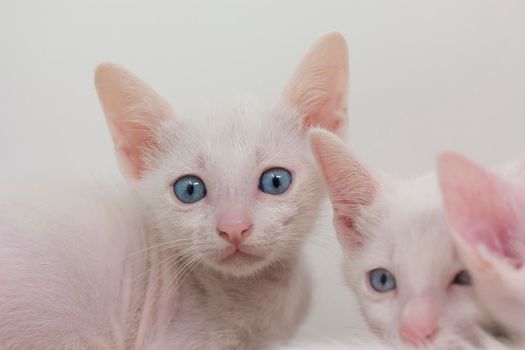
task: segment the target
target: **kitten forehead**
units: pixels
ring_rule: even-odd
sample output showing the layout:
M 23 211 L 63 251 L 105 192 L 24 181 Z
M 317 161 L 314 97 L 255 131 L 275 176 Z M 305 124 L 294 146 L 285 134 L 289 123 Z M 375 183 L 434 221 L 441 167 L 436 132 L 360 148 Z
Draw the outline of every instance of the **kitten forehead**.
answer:
M 203 264 L 223 272 L 238 274 L 250 274 L 262 268 L 272 261 L 290 258 L 291 244 L 304 235 L 313 227 L 312 220 L 316 218 L 316 210 L 322 197 L 322 188 L 313 157 L 308 146 L 308 140 L 301 116 L 292 109 L 278 105 L 263 107 L 251 98 L 245 98 L 240 102 L 235 100 L 233 105 L 212 106 L 195 113 L 179 113 L 174 121 L 162 123 L 156 131 L 160 150 L 148 165 L 150 171 L 144 175 L 139 184 L 141 194 L 147 202 L 154 224 L 158 225 L 163 237 L 168 240 L 183 237 L 194 242 L 198 254 L 203 256 Z M 224 262 L 221 257 L 232 247 L 217 232 L 222 222 L 231 221 L 235 224 L 242 219 L 253 228 L 245 243 L 245 249 L 253 252 L 254 256 L 262 255 L 263 259 L 254 264 L 238 265 Z M 199 176 L 206 189 L 206 194 L 202 199 L 190 205 L 181 204 L 172 193 L 174 181 L 184 175 Z M 272 167 L 283 167 L 289 170 L 293 180 L 288 190 L 278 197 L 259 190 L 261 174 Z M 177 230 L 173 230 L 173 222 L 177 225 Z M 178 220 L 183 220 L 184 224 L 178 224 Z
M 199 135 L 198 139 L 199 143 L 209 143 L 212 148 L 221 147 L 230 148 L 241 152 L 248 148 L 252 148 L 260 140 L 273 141 L 262 146 L 269 147 L 275 143 L 282 144 L 288 140 L 281 140 L 283 135 L 297 138 L 300 134 L 301 118 L 294 110 L 280 106 L 275 106 L 271 108 L 265 108 L 253 97 L 247 95 L 237 98 L 229 104 L 222 103 L 217 105 L 209 105 L 205 109 L 189 114 L 178 117 L 191 133 Z M 188 137 L 190 142 L 194 139 Z
M 391 190 L 382 192 L 376 200 L 373 206 L 373 210 L 381 213 L 383 220 L 378 224 L 382 225 L 389 224 L 391 228 L 388 236 L 394 239 L 411 235 L 411 238 L 419 238 L 430 234 L 422 232 L 418 234 L 424 228 L 431 228 L 436 221 L 440 222 L 442 218 L 442 212 L 439 195 L 434 174 L 402 182 L 398 182 Z M 400 226 L 406 229 L 401 231 Z
M 400 289 L 408 289 L 412 292 L 419 292 L 441 283 L 451 275 L 460 266 L 452 241 L 449 237 L 448 229 L 441 206 L 435 175 L 427 175 L 423 177 L 400 183 L 392 191 L 384 193 L 377 198 L 373 210 L 379 213 L 381 220 L 368 228 L 370 237 L 365 254 L 371 257 L 366 260 L 370 267 L 386 267 L 396 274 L 400 282 Z
M 306 146 L 307 140 L 301 128 L 301 117 L 295 110 L 278 105 L 265 109 L 254 99 L 248 96 L 238 98 L 229 105 L 211 106 L 191 114 L 181 114 L 176 123 L 172 122 L 165 123 L 161 131 L 162 142 L 164 153 L 161 159 L 162 167 L 171 172 L 173 176 L 179 176 L 185 173 L 194 172 L 198 175 L 220 178 L 225 186 L 240 184 L 247 175 L 256 170 L 261 171 L 271 166 L 293 167 L 310 155 Z

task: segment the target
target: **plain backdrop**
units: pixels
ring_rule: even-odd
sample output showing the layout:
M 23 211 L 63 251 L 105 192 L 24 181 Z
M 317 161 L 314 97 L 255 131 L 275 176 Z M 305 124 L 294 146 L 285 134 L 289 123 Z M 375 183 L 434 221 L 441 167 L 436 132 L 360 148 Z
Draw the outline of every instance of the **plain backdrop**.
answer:
M 79 1 L 16 1 L 0 0 L 0 179 L 2 186 L 14 181 L 29 181 L 41 176 L 66 177 L 81 174 L 118 175 L 110 141 L 93 86 L 93 70 L 98 63 L 105 61 L 119 62 L 153 85 L 177 109 L 189 110 L 197 104 L 229 98 L 243 91 L 259 94 L 263 100 L 273 101 L 304 53 L 321 33 L 339 30 L 347 38 L 351 55 L 350 132 L 349 143 L 353 150 L 369 164 L 401 177 L 413 176 L 433 169 L 436 154 L 445 149 L 457 150 L 487 165 L 499 163 L 525 150 L 524 132 L 525 60 L 525 1 L 442 0 L 328 1 L 117 1 L 101 0 Z M 350 294 L 343 285 L 339 269 L 340 254 L 329 221 L 329 212 L 306 253 L 315 277 L 315 303 L 309 318 L 301 331 L 300 337 L 346 336 L 362 326 Z

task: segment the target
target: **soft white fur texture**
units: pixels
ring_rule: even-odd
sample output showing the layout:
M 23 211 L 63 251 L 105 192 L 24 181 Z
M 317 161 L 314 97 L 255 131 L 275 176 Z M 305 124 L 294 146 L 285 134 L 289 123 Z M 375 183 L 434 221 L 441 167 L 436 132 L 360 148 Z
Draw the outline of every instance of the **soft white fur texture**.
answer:
M 402 350 L 417 349 L 405 344 L 399 344 L 395 345 L 391 344 L 385 344 L 378 341 L 364 341 L 360 342 L 355 340 L 347 343 L 342 343 L 330 342 L 330 341 L 306 344 L 299 344 L 282 347 L 278 349 L 285 350 Z M 481 345 L 474 345 L 467 342 L 463 342 L 461 339 L 457 339 L 449 346 L 441 347 L 430 344 L 426 345 L 424 348 L 428 350 L 476 350 L 480 349 L 491 350 L 518 350 L 523 348 L 520 346 L 505 344 L 491 337 L 481 333 L 479 340 Z
M 466 232 L 457 231 L 456 220 L 451 221 L 452 228 L 446 225 L 435 176 L 431 174 L 412 180 L 400 182 L 384 178 L 376 182 L 369 172 L 334 139 L 324 132 L 313 132 L 313 146 L 322 167 L 324 167 L 334 204 L 336 225 L 344 235 L 349 232 L 337 222 L 337 215 L 349 215 L 348 221 L 357 218 L 355 232 L 364 236 L 356 238 L 340 237 L 343 248 L 347 253 L 343 268 L 350 285 L 359 296 L 362 309 L 369 323 L 388 344 L 383 344 L 376 341 L 350 341 L 344 344 L 329 342 L 289 346 L 285 349 L 324 349 L 328 350 L 377 349 L 407 349 L 412 347 L 400 340 L 394 328 L 400 295 L 372 298 L 374 294 L 363 279 L 364 272 L 378 266 L 389 267 L 391 271 L 397 271 L 398 283 L 404 285 L 404 293 L 426 288 L 441 295 L 441 307 L 445 312 L 440 321 L 442 335 L 422 346 L 427 349 L 482 349 L 498 350 L 523 348 L 525 301 L 525 280 L 522 267 L 517 269 L 509 264 L 504 257 L 496 255 L 487 248 L 484 241 L 466 241 L 461 238 Z M 466 219 L 466 228 L 474 230 L 484 221 L 495 238 L 500 235 L 500 246 L 514 247 L 514 253 L 525 254 L 519 242 L 505 241 L 501 230 L 508 226 L 520 237 L 525 237 L 525 206 L 523 200 L 525 192 L 525 158 L 520 158 L 500 168 L 499 175 L 483 169 L 458 156 L 449 155 L 440 160 L 439 173 L 448 216 L 459 215 L 459 220 L 472 215 L 473 221 Z M 478 329 L 478 321 L 487 321 L 494 317 L 514 333 L 515 339 L 503 343 Z M 443 288 L 450 280 L 451 272 L 463 268 L 465 262 L 475 281 L 473 287 L 466 291 Z M 488 221 L 483 209 L 496 213 L 512 209 L 509 222 Z M 339 173 L 327 168 L 323 161 L 327 158 L 334 162 L 339 154 L 348 159 L 339 159 Z M 367 206 L 360 208 L 337 208 L 338 204 L 347 206 L 368 202 L 369 195 L 376 198 Z M 338 192 L 351 183 L 347 190 L 355 195 L 345 202 Z M 344 246 L 358 240 L 365 243 L 355 254 L 356 246 Z M 455 251 L 460 253 L 463 262 L 458 261 Z M 489 316 L 475 309 L 489 310 Z M 329 182 L 344 183 L 342 188 Z M 477 296 L 476 305 L 470 296 Z M 382 239 L 372 237 L 382 233 Z M 362 182 L 367 182 L 373 186 L 367 186 Z M 454 243 L 460 245 L 455 250 Z M 449 239 L 450 233 L 454 240 Z
M 80 185 L 71 183 L 35 184 L 3 191 L 0 206 L 0 263 L 2 267 L 0 275 L 0 343 L 2 349 L 59 349 L 106 348 L 125 349 L 127 340 L 126 328 L 137 329 L 139 320 L 135 317 L 146 288 L 144 279 L 139 277 L 147 268 L 147 261 L 143 259 L 133 259 L 130 253 L 142 251 L 146 245 L 142 229 L 141 217 L 132 194 L 123 187 L 106 182 Z M 130 294 L 131 289 L 142 292 Z
M 190 349 L 206 346 L 213 348 L 251 348 L 270 340 L 285 339 L 291 335 L 306 312 L 309 296 L 309 284 L 307 276 L 298 262 L 300 247 L 314 224 L 322 196 L 322 189 L 314 162 L 308 151 L 307 139 L 302 134 L 300 117 L 289 109 L 282 107 L 267 109 L 260 107 L 252 100 L 246 100 L 227 112 L 214 108 L 212 115 L 193 119 L 205 121 L 186 124 L 182 131 L 175 123 L 163 125 L 162 147 L 174 151 L 162 156 L 138 184 L 138 189 L 150 227 L 159 234 L 159 242 L 170 242 L 174 249 L 164 249 L 165 253 L 187 261 L 182 268 L 192 271 L 182 285 L 178 302 L 183 304 L 168 344 Z M 246 200 L 241 204 L 251 209 L 254 228 L 244 246 L 245 251 L 264 258 L 255 261 L 235 260 L 224 264 L 223 258 L 232 252 L 229 244 L 217 235 L 215 218 L 220 207 L 231 196 L 237 200 Z M 173 180 L 186 173 L 198 174 L 207 185 L 209 198 L 190 206 L 178 203 L 172 194 L 170 186 Z M 280 166 L 292 170 L 294 177 L 292 188 L 282 196 L 272 196 L 256 192 L 259 176 L 266 168 Z M 192 162 L 202 156 L 206 165 L 202 170 Z M 182 283 L 171 278 L 171 284 Z M 156 346 L 161 350 L 165 345 Z
M 95 347 L 128 348 L 134 341 L 139 349 L 252 348 L 269 340 L 287 339 L 306 313 L 309 297 L 309 279 L 298 260 L 301 245 L 314 224 L 322 195 L 322 187 L 297 115 L 283 106 L 267 111 L 249 100 L 226 112 L 216 108 L 206 123 L 193 123 L 178 137 L 176 127 L 168 124 L 163 127 L 164 146 L 169 150 L 131 191 L 124 188 L 117 191 L 103 184 L 77 189 L 44 186 L 34 189 L 25 195 L 19 191 L 10 197 L 4 196 L 0 206 L 0 260 L 3 267 L 0 277 L 0 341 L 8 349 L 51 348 L 86 348 Z M 273 197 L 262 194 L 252 205 L 255 229 L 246 245 L 246 249 L 264 258 L 256 261 L 234 261 L 230 264 L 221 263 L 221 258 L 231 247 L 216 234 L 214 220 L 217 201 L 229 192 L 257 191 L 259 173 L 270 166 L 287 166 L 294 174 L 294 186 L 285 196 Z M 176 202 L 170 185 L 180 174 L 197 171 L 192 160 L 204 153 L 208 163 L 200 173 L 216 202 L 185 206 Z M 260 162 L 256 162 L 258 150 L 262 152 Z
M 312 134 L 312 146 L 326 180 L 334 210 L 334 222 L 344 254 L 343 269 L 345 278 L 357 297 L 362 313 L 373 332 L 390 344 L 398 344 L 403 347 L 408 346 L 401 334 L 401 321 L 408 308 L 418 307 L 415 313 L 406 317 L 409 325 L 418 328 L 421 298 L 425 298 L 423 308 L 429 305 L 438 310 L 436 334 L 419 345 L 440 348 L 451 348 L 467 340 L 476 342 L 477 324 L 483 317 L 473 298 L 472 286 L 456 285 L 452 283 L 456 275 L 466 268 L 456 252 L 445 217 L 435 174 L 429 174 L 409 180 L 397 180 L 383 174 L 373 173 L 360 163 L 345 147 L 342 143 L 325 131 L 317 131 Z M 385 268 L 396 276 L 397 290 L 383 294 L 373 291 L 368 282 L 368 272 L 376 268 Z
M 134 341 L 139 349 L 253 348 L 266 341 L 285 339 L 291 335 L 306 312 L 309 298 L 309 280 L 299 261 L 300 247 L 314 224 L 322 197 L 322 186 L 297 113 L 285 107 L 265 109 L 252 100 L 247 100 L 226 111 L 216 108 L 203 123 L 190 122 L 181 133 L 175 123 L 162 126 L 162 147 L 168 150 L 129 191 L 126 187 L 115 189 L 105 184 L 52 187 L 48 185 L 2 197 L 0 208 L 0 258 L 2 269 L 0 280 L 0 342 L 8 349 L 51 348 L 128 348 Z M 253 262 L 240 260 L 225 264 L 220 260 L 231 248 L 215 231 L 215 213 L 220 200 L 232 193 L 248 198 L 257 197 L 244 205 L 253 207 L 254 230 L 246 244 L 246 250 L 264 258 Z M 172 192 L 171 183 L 182 174 L 197 172 L 206 183 L 211 201 L 188 206 L 178 203 Z M 257 192 L 258 177 L 268 166 L 284 166 L 294 173 L 293 185 L 286 195 L 273 197 Z M 193 162 L 200 155 L 205 155 L 206 169 L 199 169 Z
M 310 295 L 309 277 L 301 263 L 301 246 L 314 226 L 323 196 L 323 184 L 308 145 L 307 129 L 317 124 L 343 136 L 346 128 L 346 108 L 348 60 L 344 39 L 334 32 L 321 38 L 305 57 L 279 101 L 272 106 L 262 106 L 254 98 L 243 98 L 230 105 L 216 106 L 203 111 L 203 116 L 175 114 L 167 103 L 146 84 L 129 72 L 115 65 L 101 65 L 96 73 L 96 85 L 123 172 L 129 179 L 129 183 L 116 186 L 105 183 L 30 187 L 1 196 L 0 207 L 0 349 L 254 349 L 290 338 L 307 312 Z M 224 210 L 239 210 L 249 216 L 253 229 L 239 247 L 232 247 L 219 235 L 217 219 Z M 206 183 L 207 197 L 193 204 L 183 204 L 173 194 L 173 184 L 181 175 L 198 175 Z M 259 179 L 264 170 L 282 166 L 293 174 L 292 186 L 283 195 L 275 196 L 258 191 Z M 236 248 L 252 256 L 235 255 Z

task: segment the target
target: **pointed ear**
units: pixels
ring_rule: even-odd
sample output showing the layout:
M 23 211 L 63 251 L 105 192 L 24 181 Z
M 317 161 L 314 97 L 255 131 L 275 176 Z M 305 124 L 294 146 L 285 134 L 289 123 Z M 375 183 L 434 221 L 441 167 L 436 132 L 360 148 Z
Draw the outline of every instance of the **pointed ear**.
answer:
M 348 96 L 348 50 L 344 39 L 340 33 L 328 33 L 320 38 L 303 59 L 282 93 L 282 98 L 284 102 L 294 107 L 304 115 L 304 127 L 320 127 L 331 131 L 344 139 L 348 122 L 347 112 Z
M 95 74 L 95 84 L 100 101 L 105 114 L 108 126 L 114 143 L 115 151 L 123 173 L 127 176 L 136 179 L 141 177 L 145 169 L 145 157 L 158 148 L 156 132 L 160 124 L 165 120 L 173 116 L 173 112 L 167 103 L 145 83 L 128 71 L 121 67 L 113 64 L 102 64 L 97 67 Z
M 328 131 L 317 129 L 310 133 L 311 148 L 324 177 L 328 190 L 329 195 L 334 211 L 334 225 L 339 236 L 346 249 L 353 249 L 365 244 L 364 238 L 356 226 L 356 221 L 360 213 L 360 208 L 371 204 L 377 191 L 376 182 L 369 173 L 347 149 L 341 140 Z
M 477 258 L 479 266 L 488 264 L 478 250 L 482 247 L 496 257 L 503 260 L 515 267 L 523 265 L 525 254 L 525 204 L 523 200 L 525 194 L 513 184 L 484 169 L 461 156 L 451 153 L 446 153 L 439 157 L 438 166 L 439 178 L 447 219 L 455 236 L 461 241 L 461 249 L 471 258 Z

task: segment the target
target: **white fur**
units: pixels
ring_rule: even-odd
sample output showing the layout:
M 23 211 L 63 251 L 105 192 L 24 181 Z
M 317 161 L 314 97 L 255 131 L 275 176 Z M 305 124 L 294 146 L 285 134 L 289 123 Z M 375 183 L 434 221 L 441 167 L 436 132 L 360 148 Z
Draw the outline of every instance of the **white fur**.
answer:
M 472 297 L 472 288 L 468 286 L 456 286 L 451 283 L 457 273 L 466 268 L 457 255 L 444 217 L 436 182 L 435 175 L 428 175 L 408 181 L 396 182 L 392 181 L 381 187 L 372 205 L 362 209 L 358 222 L 358 231 L 364 234 L 366 243 L 362 249 L 354 251 L 343 248 L 346 253 L 343 268 L 344 274 L 349 284 L 356 294 L 362 311 L 371 329 L 383 338 L 395 342 L 402 341 L 399 332 L 400 324 L 399 316 L 403 308 L 413 297 L 423 293 L 431 293 L 439 305 L 440 311 L 439 332 L 431 345 L 441 347 L 454 339 L 453 334 L 469 337 L 473 336 L 475 324 L 480 316 Z M 367 274 L 370 270 L 380 267 L 385 268 L 394 273 L 398 287 L 396 292 L 381 295 L 371 290 L 367 280 Z
M 299 344 L 281 347 L 278 349 L 283 350 L 404 350 L 415 349 L 406 344 L 399 344 L 395 345 L 382 343 L 378 341 L 368 341 L 358 342 L 354 341 L 347 343 L 341 343 L 326 341 L 327 342 L 322 342 L 306 344 Z M 498 341 L 488 336 L 481 336 L 480 341 L 481 345 L 473 345 L 466 342 L 462 342 L 461 339 L 456 339 L 452 345 L 443 347 L 431 345 L 426 346 L 425 349 L 432 350 L 477 350 L 481 349 L 490 350 L 515 350 L 522 349 L 521 347 L 513 345 L 509 345 Z
M 335 219 L 345 257 L 343 268 L 346 279 L 358 297 L 362 311 L 370 326 L 388 344 L 381 344 L 376 341 L 351 342 L 347 344 L 321 343 L 292 347 L 285 349 L 404 349 L 411 348 L 399 337 L 399 315 L 404 303 L 418 293 L 433 293 L 441 306 L 440 334 L 423 347 L 430 349 L 519 349 L 521 345 L 502 343 L 479 330 L 479 323 L 488 321 L 492 318 L 480 311 L 479 306 L 490 311 L 491 315 L 519 334 L 523 334 L 525 307 L 525 275 L 522 268 L 517 270 L 490 254 L 486 249 L 481 251 L 484 261 L 490 263 L 491 268 L 479 268 L 477 259 L 460 260 L 453 242 L 450 238 L 452 231 L 446 223 L 435 176 L 430 174 L 408 181 L 399 181 L 379 176 L 374 179 L 355 160 L 334 170 L 322 160 L 327 159 L 341 163 L 344 159 L 336 159 L 338 154 L 347 158 L 351 156 L 323 131 L 313 135 L 313 146 L 327 179 L 335 209 Z M 381 295 L 371 290 L 366 277 L 367 271 L 383 266 L 395 274 L 398 285 L 397 292 Z M 516 191 L 509 195 L 516 211 L 517 224 L 513 229 L 525 232 L 525 207 L 522 197 L 524 192 Z M 502 167 L 501 171 L 512 182 L 517 179 L 525 183 L 525 162 L 521 159 Z M 476 282 L 473 287 L 450 286 L 451 278 L 466 266 L 470 267 Z M 352 232 L 361 236 L 350 238 L 340 236 L 350 234 L 340 222 L 338 216 L 346 216 L 345 220 L 355 220 Z M 342 182 L 349 186 L 347 190 L 353 194 L 353 201 L 344 202 L 344 188 L 334 186 Z M 358 202 L 366 203 L 371 192 L 364 182 L 374 185 L 373 201 L 369 204 L 351 208 Z M 460 252 L 467 253 L 473 247 L 461 246 Z M 456 175 L 460 180 L 466 175 L 459 171 Z M 359 248 L 353 246 L 358 241 L 365 243 Z M 467 187 L 471 179 L 467 177 L 463 180 Z M 474 293 L 480 299 L 474 302 Z
M 96 69 L 95 82 L 122 169 L 131 181 L 126 185 L 116 187 L 103 183 L 87 186 L 45 186 L 1 196 L 0 209 L 0 348 L 15 349 L 259 349 L 265 345 L 285 341 L 291 337 L 306 313 L 310 297 L 309 278 L 300 261 L 302 244 L 314 226 L 323 196 L 323 186 L 308 145 L 307 128 L 318 124 L 343 136 L 347 124 L 346 113 L 348 60 L 345 42 L 339 34 L 331 33 L 321 38 L 302 62 L 279 103 L 264 107 L 252 98 L 242 98 L 231 106 L 216 106 L 199 114 L 175 115 L 167 103 L 142 81 L 118 66 L 106 64 Z M 243 208 L 253 230 L 238 247 L 234 247 L 221 237 L 218 223 L 221 212 L 233 206 Z M 181 175 L 196 175 L 206 183 L 207 197 L 193 204 L 183 204 L 174 195 L 173 184 Z M 272 167 L 284 167 L 292 173 L 293 183 L 286 192 L 278 196 L 266 194 L 258 190 L 261 173 Z M 250 256 L 235 253 L 237 248 Z
M 137 330 L 138 325 L 135 319 L 137 306 L 144 297 L 145 285 L 143 279 L 133 278 L 145 272 L 147 261 L 144 257 L 132 260 L 131 253 L 141 251 L 145 246 L 141 220 L 131 193 L 123 188 L 109 183 L 78 186 L 70 183 L 41 186 L 36 184 L 2 193 L 0 205 L 0 286 L 0 342 L 2 349 L 73 349 L 90 347 L 124 349 L 128 340 L 127 327 Z
M 391 344 L 404 344 L 407 338 L 402 336 L 402 320 L 407 308 L 419 308 L 421 298 L 436 310 L 436 333 L 429 339 L 424 339 L 425 346 L 448 347 L 459 338 L 474 340 L 477 329 L 476 324 L 481 315 L 472 297 L 473 293 L 471 286 L 452 285 L 455 276 L 466 267 L 457 255 L 446 220 L 435 175 L 429 174 L 411 180 L 401 181 L 382 175 L 373 175 L 351 154 L 340 141 L 324 131 L 312 132 L 312 148 L 325 177 L 334 210 L 334 223 L 344 253 L 343 272 L 347 282 L 357 297 L 361 311 L 371 330 L 381 338 Z M 395 276 L 397 287 L 394 291 L 380 293 L 372 289 L 369 282 L 369 272 L 378 268 L 385 268 Z M 418 314 L 423 311 L 418 311 L 405 319 L 409 325 L 418 326 Z
M 314 224 L 322 196 L 322 187 L 297 114 L 285 107 L 264 109 L 251 100 L 247 100 L 233 109 L 227 110 L 214 109 L 214 113 L 187 124 L 183 132 L 168 123 L 162 127 L 162 144 L 166 151 L 132 191 L 100 184 L 87 188 L 36 188 L 25 195 L 4 196 L 0 208 L 0 282 L 0 341 L 5 347 L 15 349 L 34 348 L 108 346 L 125 349 L 135 341 L 138 348 L 158 349 L 229 348 L 254 348 L 268 341 L 284 340 L 292 334 L 305 313 L 309 298 L 308 276 L 298 262 L 300 246 Z M 231 193 L 240 194 L 252 208 L 255 229 L 246 243 L 246 249 L 264 258 L 252 264 L 245 261 L 223 264 L 220 257 L 231 248 L 215 233 L 215 213 L 221 199 Z M 197 173 L 206 183 L 211 200 L 190 207 L 177 203 L 170 184 L 183 173 Z M 256 192 L 261 171 L 273 166 L 284 166 L 295 174 L 293 187 L 287 194 L 277 197 Z M 200 154 L 205 160 L 205 168 L 201 169 L 193 162 Z
M 215 108 L 213 114 L 192 119 L 193 123 L 186 123 L 182 131 L 168 124 L 163 127 L 161 146 L 167 150 L 138 184 L 137 189 L 141 196 L 149 226 L 158 234 L 161 242 L 179 242 L 169 254 L 187 261 L 186 268 L 191 271 L 181 287 L 178 303 L 183 303 L 168 341 L 179 349 L 207 346 L 221 348 L 251 348 L 271 340 L 284 340 L 291 335 L 304 315 L 309 298 L 308 278 L 297 261 L 300 246 L 314 224 L 322 196 L 322 190 L 314 162 L 308 150 L 306 137 L 301 132 L 298 115 L 283 106 L 265 110 L 252 100 L 247 100 L 233 110 L 225 111 Z M 222 201 L 230 196 L 247 201 L 242 204 L 251 209 L 255 229 L 244 245 L 244 250 L 265 258 L 251 263 L 244 261 L 222 262 L 223 257 L 231 251 L 231 246 L 217 235 L 215 218 Z M 173 196 L 170 184 L 181 174 L 198 174 L 207 185 L 209 198 L 191 206 L 181 205 Z M 270 196 L 257 191 L 259 176 L 265 169 L 275 166 L 285 167 L 293 172 L 294 182 L 291 189 L 284 196 Z M 205 168 L 201 169 L 191 161 L 200 157 L 204 160 Z M 157 337 L 158 349 L 166 348 L 161 337 Z

